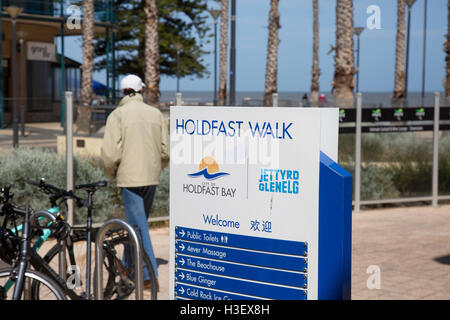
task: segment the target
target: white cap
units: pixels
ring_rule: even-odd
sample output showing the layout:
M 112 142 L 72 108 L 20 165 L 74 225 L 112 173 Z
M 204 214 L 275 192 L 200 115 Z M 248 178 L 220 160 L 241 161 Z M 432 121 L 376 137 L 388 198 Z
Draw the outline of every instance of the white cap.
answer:
M 135 75 L 126 75 L 121 81 L 120 88 L 121 90 L 128 89 L 132 89 L 137 92 L 141 90 L 146 85 L 142 82 L 141 78 Z

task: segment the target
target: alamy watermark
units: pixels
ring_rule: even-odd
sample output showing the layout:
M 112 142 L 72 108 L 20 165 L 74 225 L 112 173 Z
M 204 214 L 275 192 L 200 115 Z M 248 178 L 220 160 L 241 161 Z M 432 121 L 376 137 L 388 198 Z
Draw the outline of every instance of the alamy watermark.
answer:
M 378 290 L 381 289 L 381 270 L 379 266 L 377 265 L 371 265 L 366 269 L 366 273 L 371 275 L 367 278 L 366 284 L 367 288 L 371 290 L 376 289 Z
M 366 12 L 369 16 L 366 21 L 366 25 L 369 30 L 377 30 L 381 29 L 381 8 L 377 5 L 371 5 L 367 8 Z
M 66 9 L 66 13 L 69 15 L 66 21 L 67 28 L 70 30 L 77 30 L 81 29 L 81 9 L 79 6 L 75 5 L 71 5 Z

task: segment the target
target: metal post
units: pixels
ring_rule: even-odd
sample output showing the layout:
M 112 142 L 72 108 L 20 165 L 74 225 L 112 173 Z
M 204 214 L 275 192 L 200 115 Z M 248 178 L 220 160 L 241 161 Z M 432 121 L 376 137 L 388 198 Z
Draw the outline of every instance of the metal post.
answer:
M 217 92 L 217 19 L 215 19 L 214 24 L 214 98 L 213 105 L 216 106 L 217 106 L 218 101 Z
M 425 0 L 424 5 L 424 30 L 423 49 L 423 56 L 422 75 L 422 107 L 424 106 L 425 94 L 425 87 L 426 67 L 426 51 L 427 31 L 427 0 Z
M 60 121 L 61 127 L 64 127 L 65 119 L 66 106 L 65 105 L 64 93 L 66 89 L 66 84 L 65 61 L 65 47 L 64 26 L 65 22 L 64 15 L 64 9 L 63 1 L 65 0 L 61 0 L 61 8 L 60 13 L 62 20 L 60 28 L 61 32 L 61 61 L 60 65 L 61 71 L 61 102 L 60 117 Z
M 176 54 L 176 76 L 177 80 L 176 87 L 176 92 L 179 93 L 180 91 L 179 82 L 180 74 L 180 51 L 181 50 L 177 49 Z
M 432 206 L 437 208 L 438 204 L 438 192 L 439 192 L 438 188 L 439 158 L 439 131 L 440 109 L 440 94 L 437 92 L 435 92 L 434 97 L 435 97 L 434 102 L 434 113 L 433 136 L 433 148 L 432 181 Z
M 354 204 L 354 212 L 360 212 L 360 204 L 361 200 L 360 197 L 361 179 L 360 175 L 361 167 L 361 133 L 362 111 L 362 94 L 358 92 L 356 96 L 356 130 L 355 137 L 356 135 L 355 144 L 355 191 L 354 195 L 355 199 Z
M 134 254 L 134 265 L 136 300 L 143 300 L 143 273 L 142 250 L 140 241 L 136 232 L 129 224 L 122 220 L 118 219 L 111 219 L 104 224 L 98 231 L 97 235 L 95 252 L 96 258 L 96 284 L 95 282 L 96 290 L 96 300 L 103 300 L 103 261 L 104 257 L 103 248 L 103 243 L 105 235 L 110 229 L 119 227 L 127 230 L 131 244 L 132 250 Z
M 66 184 L 67 190 L 74 190 L 74 177 L 73 154 L 73 93 L 69 91 L 65 93 L 66 107 L 66 123 L 65 127 L 66 135 Z M 70 225 L 73 225 L 74 205 L 73 200 L 69 198 L 68 202 L 68 213 L 67 220 Z
M 17 94 L 17 52 L 16 29 L 16 20 L 14 17 L 12 20 L 12 65 L 12 73 L 13 95 L 13 147 L 16 148 L 19 146 L 18 119 L 17 100 L 18 97 Z
M 272 106 L 274 107 L 278 107 L 278 93 L 273 93 L 272 96 Z
M 236 105 L 236 73 L 236 0 L 231 0 L 231 13 L 230 17 L 231 23 L 230 59 L 230 105 Z
M 360 35 L 358 35 L 357 38 L 357 68 L 356 79 L 357 77 L 356 86 L 356 91 L 357 93 L 361 92 L 359 91 L 360 67 Z
M 20 74 L 21 80 L 21 130 L 21 136 L 25 138 L 25 54 L 24 49 L 25 51 L 24 41 L 23 37 L 20 37 L 19 41 L 20 45 L 21 59 L 21 76 Z
M 175 105 L 177 106 L 181 106 L 182 104 L 182 94 L 181 92 L 177 92 L 176 94 L 176 98 Z
M 408 104 L 408 97 L 407 99 L 408 93 L 408 86 L 409 66 L 409 58 L 410 38 L 410 29 L 411 11 L 411 7 L 412 6 L 408 5 L 408 14 L 407 33 L 407 40 L 406 57 L 406 61 L 405 84 L 405 102 L 407 106 Z
M 111 51 L 110 44 L 111 46 L 110 39 L 110 30 L 107 26 L 106 31 L 105 39 L 106 45 L 105 44 L 106 58 L 106 103 L 110 105 L 110 83 L 111 77 L 110 79 L 111 65 L 111 59 L 110 55 Z

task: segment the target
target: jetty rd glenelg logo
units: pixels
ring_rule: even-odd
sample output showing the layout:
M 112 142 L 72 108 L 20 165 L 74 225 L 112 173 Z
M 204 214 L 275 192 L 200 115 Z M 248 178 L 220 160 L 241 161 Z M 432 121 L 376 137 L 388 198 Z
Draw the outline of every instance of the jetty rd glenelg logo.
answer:
M 188 174 L 189 177 L 193 178 L 202 177 L 202 176 L 207 180 L 215 180 L 224 176 L 226 176 L 230 174 L 228 173 L 219 171 L 219 167 L 217 162 L 213 157 L 207 156 L 202 159 L 200 164 L 199 167 L 199 171 L 195 173 Z

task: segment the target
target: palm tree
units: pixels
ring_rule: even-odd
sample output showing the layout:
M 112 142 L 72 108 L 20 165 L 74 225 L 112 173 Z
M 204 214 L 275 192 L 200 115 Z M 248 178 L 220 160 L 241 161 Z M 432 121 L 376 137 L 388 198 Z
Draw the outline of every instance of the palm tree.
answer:
M 397 23 L 396 46 L 395 75 L 394 85 L 393 100 L 393 104 L 402 104 L 405 97 L 405 82 L 406 78 L 405 73 L 405 5 L 406 7 L 405 0 L 397 0 Z
M 218 105 L 225 105 L 227 100 L 227 78 L 228 72 L 227 68 L 228 56 L 228 20 L 229 14 L 228 12 L 229 0 L 221 0 L 220 39 L 220 57 L 219 80 Z
M 354 78 L 355 71 L 354 64 L 354 52 L 353 29 L 353 0 L 337 0 L 336 9 L 336 32 L 335 65 L 334 77 L 332 87 L 335 105 L 336 107 L 349 108 L 353 106 L 353 100 Z
M 278 60 L 278 48 L 279 42 L 278 31 L 280 28 L 280 16 L 278 8 L 279 0 L 270 0 L 269 23 L 269 32 L 267 50 L 266 66 L 265 87 L 265 92 L 263 102 L 264 106 L 272 106 L 272 94 L 277 92 L 277 82 Z
M 77 108 L 78 114 L 76 124 L 76 132 L 83 134 L 90 134 L 90 122 L 91 114 L 89 106 L 91 102 L 93 94 L 92 81 L 94 62 L 94 47 L 93 43 L 94 31 L 94 0 L 84 0 L 82 6 L 83 10 L 82 37 L 83 37 L 82 52 L 83 56 L 81 80 L 81 107 Z
M 156 2 L 156 0 L 145 0 L 145 5 L 144 9 L 145 15 L 145 35 L 146 33 L 145 42 L 145 82 L 146 86 L 144 91 L 144 95 L 146 103 L 156 106 L 158 105 L 160 93 L 159 88 L 160 79 L 159 66 L 159 46 L 158 23 L 158 12 Z
M 319 11 L 318 0 L 313 0 L 313 60 L 312 71 L 311 94 L 311 101 L 313 105 L 317 105 L 318 103 L 319 89 L 320 91 L 319 80 L 320 75 L 319 60 Z
M 450 103 L 450 0 L 448 2 L 448 22 L 446 40 L 444 44 L 444 50 L 446 54 L 445 60 L 446 62 L 446 69 L 445 90 L 445 103 L 448 104 Z

